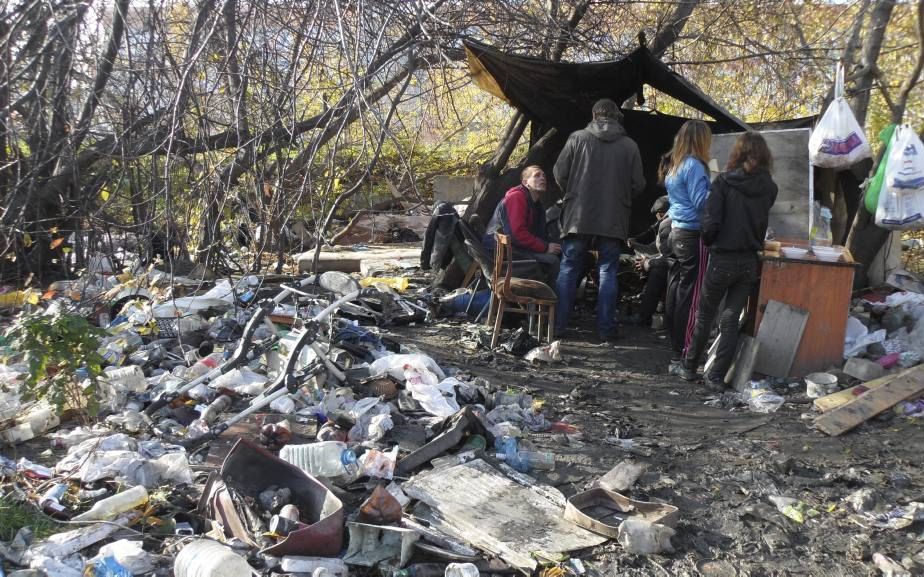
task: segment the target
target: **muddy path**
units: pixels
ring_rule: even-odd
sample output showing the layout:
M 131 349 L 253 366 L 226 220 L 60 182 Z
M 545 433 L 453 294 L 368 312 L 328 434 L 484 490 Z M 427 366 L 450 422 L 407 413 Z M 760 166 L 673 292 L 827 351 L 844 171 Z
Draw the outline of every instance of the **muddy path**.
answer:
M 665 333 L 628 326 L 615 346 L 595 345 L 592 332 L 585 329 L 563 345 L 564 364 L 535 366 L 511 355 L 463 347 L 465 323 L 443 322 L 436 325 L 397 328 L 392 331 L 403 343 L 415 346 L 445 366 L 456 367 L 490 380 L 497 388 L 525 390 L 545 400 L 548 417 L 567 420 L 583 430 L 580 442 L 550 435 L 537 443 L 556 453 L 557 470 L 537 477 L 569 496 L 588 487 L 594 480 L 627 457 L 649 465 L 633 491 L 633 497 L 670 503 L 680 508 L 674 554 L 641 557 L 625 554 L 614 541 L 577 555 L 601 575 L 733 575 L 750 576 L 805 575 L 880 575 L 870 556 L 879 551 L 897 560 L 924 559 L 924 533 L 920 523 L 901 529 L 870 529 L 845 498 L 861 489 L 871 490 L 861 510 L 883 513 L 913 501 L 924 501 L 924 476 L 920 467 L 924 430 L 918 421 L 886 415 L 835 439 L 811 429 L 812 407 L 802 388 L 789 390 L 785 406 L 766 416 L 741 407 L 732 410 L 703 404 L 713 398 L 706 390 L 667 374 L 669 354 Z M 804 503 L 805 521 L 800 524 L 784 516 L 767 497 L 771 495 L 789 496 Z M 623 450 L 607 438 L 645 438 L 650 457 Z M 915 574 L 924 574 L 924 564 L 917 564 Z

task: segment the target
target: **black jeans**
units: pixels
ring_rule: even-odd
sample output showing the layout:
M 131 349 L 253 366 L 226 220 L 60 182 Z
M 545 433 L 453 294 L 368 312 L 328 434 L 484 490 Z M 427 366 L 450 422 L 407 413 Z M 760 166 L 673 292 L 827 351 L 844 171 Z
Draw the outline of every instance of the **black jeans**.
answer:
M 664 298 L 668 282 L 668 276 L 670 265 L 667 259 L 663 258 L 659 258 L 650 262 L 650 265 L 646 282 L 637 313 L 643 321 L 649 320 L 656 311 L 658 303 Z
M 734 358 L 738 340 L 740 315 L 757 281 L 758 260 L 756 254 L 747 254 L 725 255 L 713 252 L 710 256 L 696 318 L 695 330 L 684 363 L 685 368 L 696 371 L 705 349 L 721 301 L 725 297 L 725 308 L 719 317 L 720 334 L 715 361 L 707 378 L 715 382 L 723 379 Z
M 680 361 L 686 348 L 688 332 L 692 332 L 692 323 L 696 310 L 699 291 L 702 246 L 700 232 L 696 230 L 676 229 L 671 230 L 670 238 L 674 259 L 669 272 L 668 289 L 665 305 L 665 322 L 670 335 L 673 361 Z

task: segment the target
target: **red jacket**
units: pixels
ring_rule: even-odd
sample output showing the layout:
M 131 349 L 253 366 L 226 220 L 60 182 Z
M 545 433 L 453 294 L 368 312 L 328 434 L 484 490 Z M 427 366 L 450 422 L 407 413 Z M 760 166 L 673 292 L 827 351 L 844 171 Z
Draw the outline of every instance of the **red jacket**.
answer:
M 538 202 L 533 202 L 529 192 L 525 186 L 520 185 L 508 190 L 503 201 L 510 229 L 509 233 L 513 238 L 514 246 L 533 252 L 544 253 L 547 249 L 547 243 L 541 234 L 545 227 L 541 206 Z

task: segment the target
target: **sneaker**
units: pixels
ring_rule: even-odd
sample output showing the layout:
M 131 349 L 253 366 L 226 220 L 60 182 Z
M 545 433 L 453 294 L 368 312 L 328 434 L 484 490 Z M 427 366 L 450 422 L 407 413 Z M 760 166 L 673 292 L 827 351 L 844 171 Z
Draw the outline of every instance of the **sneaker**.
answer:
M 683 370 L 682 366 L 681 361 L 677 360 L 672 360 L 669 365 L 668 372 L 669 375 L 679 376 Z
M 704 386 L 708 389 L 713 392 L 720 393 L 726 389 L 726 385 L 724 379 L 715 377 L 709 375 L 704 378 Z
M 695 382 L 700 380 L 700 376 L 696 370 L 689 369 L 685 367 L 681 363 L 680 370 L 678 376 L 684 380 L 690 382 Z

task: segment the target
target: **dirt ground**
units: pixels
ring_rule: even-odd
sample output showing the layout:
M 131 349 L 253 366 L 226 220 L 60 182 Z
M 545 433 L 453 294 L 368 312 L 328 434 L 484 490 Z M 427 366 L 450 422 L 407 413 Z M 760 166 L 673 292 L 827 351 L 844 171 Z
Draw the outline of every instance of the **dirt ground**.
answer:
M 600 575 L 636 575 L 781 576 L 785 575 L 860 576 L 881 574 L 871 560 L 872 553 L 881 552 L 897 560 L 924 554 L 924 533 L 918 525 L 896 530 L 867 529 L 857 523 L 858 514 L 843 499 L 860 489 L 872 489 L 875 501 L 866 507 L 881 513 L 913 501 L 924 501 L 924 478 L 919 462 L 924 431 L 919 421 L 886 415 L 839 437 L 830 437 L 811 428 L 812 406 L 801 385 L 787 393 L 787 403 L 773 414 L 751 413 L 745 406 L 732 410 L 703 404 L 715 397 L 702 388 L 667 374 L 669 351 L 664 331 L 627 327 L 616 346 L 595 345 L 589 314 L 583 315 L 586 326 L 575 338 L 562 344 L 563 364 L 535 366 L 511 355 L 479 349 L 474 352 L 460 345 L 465 323 L 442 322 L 434 326 L 402 327 L 393 331 L 404 343 L 416 346 L 446 367 L 456 367 L 490 380 L 498 389 L 523 389 L 545 400 L 548 418 L 572 422 L 583 431 L 582 441 L 569 443 L 564 436 L 546 438 L 537 443 L 556 453 L 556 470 L 535 476 L 569 496 L 583 489 L 622 460 L 631 458 L 650 465 L 633 490 L 634 498 L 671 503 L 681 510 L 673 554 L 644 557 L 625 554 L 615 541 L 575 554 Z M 810 511 L 802 525 L 786 517 L 767 499 L 770 494 L 800 499 Z M 605 441 L 613 437 L 650 439 L 651 457 L 634 455 Z

